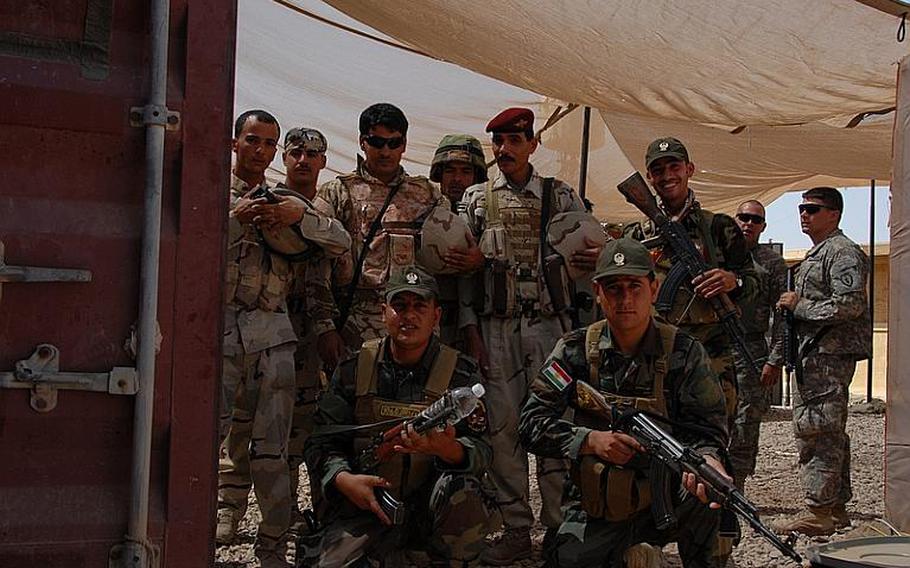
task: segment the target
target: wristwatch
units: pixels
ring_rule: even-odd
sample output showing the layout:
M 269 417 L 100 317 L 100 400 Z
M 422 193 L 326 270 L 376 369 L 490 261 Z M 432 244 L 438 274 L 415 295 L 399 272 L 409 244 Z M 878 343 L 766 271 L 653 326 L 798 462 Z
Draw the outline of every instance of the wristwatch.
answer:
M 736 281 L 735 279 L 736 284 L 736 288 L 741 288 L 743 284 L 743 281 L 741 277 L 740 276 L 736 276 Z

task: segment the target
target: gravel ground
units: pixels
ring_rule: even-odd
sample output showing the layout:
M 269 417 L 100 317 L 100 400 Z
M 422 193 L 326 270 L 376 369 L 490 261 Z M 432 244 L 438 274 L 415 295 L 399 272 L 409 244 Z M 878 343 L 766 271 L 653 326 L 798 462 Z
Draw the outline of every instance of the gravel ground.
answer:
M 770 413 L 762 427 L 757 472 L 746 484 L 746 495 L 758 506 L 763 521 L 768 525 L 773 518 L 798 512 L 803 504 L 797 473 L 797 455 L 788 411 L 776 409 Z M 852 445 L 852 476 L 854 499 L 847 505 L 854 527 L 841 531 L 829 538 L 800 538 L 795 548 L 804 555 L 807 546 L 857 537 L 870 530 L 871 522 L 883 515 L 883 438 L 884 416 L 880 414 L 862 414 L 851 412 L 847 423 Z M 231 546 L 217 547 L 214 566 L 222 568 L 252 568 L 258 566 L 252 550 L 253 539 L 260 514 L 252 496 L 249 511 L 240 526 L 236 543 Z M 734 551 L 735 566 L 743 568 L 785 566 L 795 566 L 749 528 L 744 526 L 743 540 Z M 535 553 L 531 559 L 516 565 L 529 568 L 542 565 L 540 558 L 540 545 L 544 531 L 539 525 L 532 532 Z M 673 545 L 666 547 L 664 567 L 681 567 Z M 540 498 L 532 481 L 532 505 L 539 508 Z M 308 506 L 309 494 L 302 494 L 300 501 L 301 508 Z M 307 487 L 304 472 L 301 487 Z

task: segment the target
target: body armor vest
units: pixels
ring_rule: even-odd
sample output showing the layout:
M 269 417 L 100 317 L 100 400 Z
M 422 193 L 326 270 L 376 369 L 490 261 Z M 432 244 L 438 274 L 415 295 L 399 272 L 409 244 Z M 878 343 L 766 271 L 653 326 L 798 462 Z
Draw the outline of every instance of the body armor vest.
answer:
M 401 184 L 383 216 L 381 227 L 369 244 L 370 249 L 364 259 L 364 265 L 357 289 L 383 289 L 392 271 L 398 268 L 414 264 L 421 226 L 425 216 L 438 204 L 428 183 L 420 183 L 420 179 L 406 178 Z M 357 174 L 338 177 L 349 193 L 353 206 L 353 215 L 348 229 L 352 237 L 353 249 L 353 259 L 358 259 L 366 237 L 392 188 L 381 182 L 369 182 Z
M 405 402 L 378 397 L 378 362 L 389 357 L 383 344 L 382 338 L 365 341 L 357 358 L 354 420 L 359 425 L 375 423 L 395 418 L 412 418 L 438 399 L 447 390 L 457 362 L 458 352 L 442 344 L 432 366 L 424 388 L 424 397 L 423 401 Z M 425 455 L 414 454 L 410 455 L 396 455 L 388 461 L 381 464 L 375 473 L 391 483 L 390 491 L 397 499 L 406 499 L 427 482 L 432 471 L 434 457 Z M 368 432 L 354 434 L 354 450 L 357 455 L 374 440 Z
M 585 455 L 571 464 L 570 475 L 582 493 L 582 506 L 591 518 L 602 518 L 611 521 L 623 521 L 650 506 L 651 493 L 647 470 L 633 465 L 634 460 L 625 466 L 610 464 L 593 455 Z M 654 362 L 653 389 L 650 397 L 632 397 L 603 392 L 600 387 L 600 372 L 601 356 L 599 342 L 607 320 L 601 320 L 587 327 L 585 342 L 586 360 L 589 366 L 588 382 L 597 388 L 611 404 L 633 408 L 668 418 L 664 385 L 676 336 L 676 327 L 655 321 L 663 350 L 662 355 Z M 604 430 L 610 428 L 603 419 L 588 412 L 576 410 L 576 424 L 598 430 Z

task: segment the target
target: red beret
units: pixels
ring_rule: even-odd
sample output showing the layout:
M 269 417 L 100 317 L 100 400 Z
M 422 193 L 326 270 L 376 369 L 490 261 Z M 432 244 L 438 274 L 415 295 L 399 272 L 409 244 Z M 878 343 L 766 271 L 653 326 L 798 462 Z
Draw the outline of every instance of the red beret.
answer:
M 486 132 L 501 133 L 533 132 L 534 124 L 534 112 L 526 108 L 513 107 L 502 111 L 489 121 L 486 127 Z

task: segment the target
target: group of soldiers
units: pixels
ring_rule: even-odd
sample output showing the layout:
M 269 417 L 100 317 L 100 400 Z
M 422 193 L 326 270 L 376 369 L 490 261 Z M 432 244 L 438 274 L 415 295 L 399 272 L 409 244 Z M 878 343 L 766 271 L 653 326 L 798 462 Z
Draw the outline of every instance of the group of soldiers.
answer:
M 292 128 L 282 140 L 286 179 L 272 188 L 264 175 L 279 148 L 281 130 L 274 116 L 258 109 L 240 114 L 234 129 L 227 265 L 217 543 L 231 544 L 253 488 L 262 514 L 253 548 L 263 567 L 288 566 L 285 547 L 296 532 L 296 566 L 395 566 L 419 561 L 441 566 L 512 565 L 532 554 L 528 451 L 536 455 L 545 562 L 553 566 L 659 566 L 661 545 L 676 541 L 685 566 L 723 566 L 735 542 L 736 522 L 709 498 L 702 480 L 685 473 L 671 504 L 679 521 L 672 528 L 658 528 L 651 513 L 650 466 L 640 442 L 578 406 L 577 384 L 586 381 L 616 404 L 663 416 L 678 437 L 742 489 L 755 468 L 759 426 L 785 361 L 783 312 L 792 313 L 799 354 L 794 422 L 807 511 L 775 524 L 775 531 L 826 535 L 849 522 L 844 504 L 851 499 L 846 407 L 855 361 L 868 356 L 870 319 L 864 294 L 869 260 L 838 228 L 844 202 L 835 188 L 816 188 L 803 193 L 800 221 L 815 245 L 795 270 L 793 290 L 786 290 L 786 266 L 779 254 L 757 242 L 766 225 L 763 204 L 749 200 L 732 217 L 702 209 L 688 182 L 696 170 L 683 143 L 673 138 L 656 139 L 645 151 L 646 175 L 667 218 L 680 222 L 711 269 L 680 286 L 669 308 L 657 314 L 652 305 L 675 259 L 664 247 L 646 248 L 659 229 L 650 222 L 628 224 L 617 238 L 609 237 L 574 190 L 562 180 L 541 176 L 529 162 L 538 144 L 532 110 L 508 108 L 488 122 L 496 168 L 489 171 L 481 142 L 467 134 L 445 135 L 435 153 L 428 177 L 408 175 L 400 164 L 407 146 L 408 120 L 395 106 L 379 102 L 360 115 L 357 170 L 318 186 L 318 175 L 326 165 L 327 139 L 314 128 Z M 457 389 L 481 384 L 483 395 L 461 416 L 426 431 L 414 428 L 433 403 Z M 764 365 L 759 372 L 741 358 L 710 305 L 724 294 L 739 307 L 750 354 Z M 591 291 L 604 318 L 585 326 L 578 320 L 585 289 Z M 307 465 L 312 510 L 298 510 L 299 469 Z M 379 458 L 378 441 L 392 449 Z

